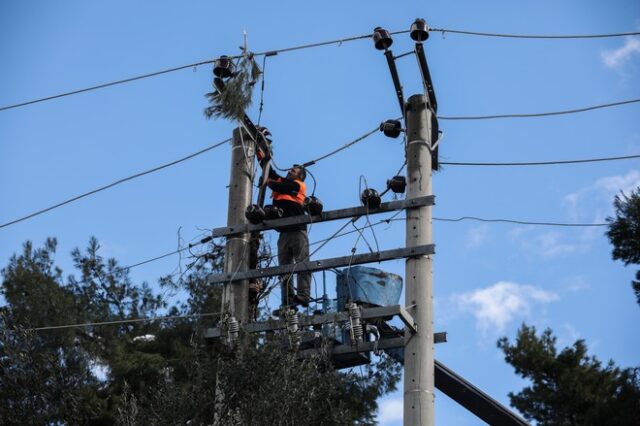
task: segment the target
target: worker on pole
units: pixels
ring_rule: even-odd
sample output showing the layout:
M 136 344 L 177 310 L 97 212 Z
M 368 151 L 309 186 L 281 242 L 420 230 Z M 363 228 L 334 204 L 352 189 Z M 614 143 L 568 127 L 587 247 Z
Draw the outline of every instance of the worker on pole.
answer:
M 287 171 L 287 174 L 284 178 L 272 169 L 269 170 L 267 185 L 272 191 L 273 206 L 282 209 L 283 217 L 288 217 L 306 214 L 303 206 L 306 195 L 306 186 L 304 182 L 306 175 L 306 171 L 303 166 L 295 165 Z M 278 240 L 278 257 L 279 265 L 292 264 L 309 260 L 309 245 L 306 224 L 300 224 L 277 229 L 280 234 Z M 281 299 L 283 308 L 294 308 L 299 305 L 305 307 L 309 306 L 310 298 L 310 288 L 311 274 L 306 272 L 296 274 L 296 292 L 293 286 L 293 273 L 281 277 L 282 286 Z

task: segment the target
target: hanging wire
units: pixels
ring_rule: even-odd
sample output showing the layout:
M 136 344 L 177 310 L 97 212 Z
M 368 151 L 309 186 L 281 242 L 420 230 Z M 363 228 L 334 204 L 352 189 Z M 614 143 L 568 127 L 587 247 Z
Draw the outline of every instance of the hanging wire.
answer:
M 437 119 L 448 120 L 484 120 L 491 119 L 514 118 L 521 118 L 544 117 L 550 116 L 571 114 L 595 110 L 605 108 L 629 104 L 640 102 L 640 98 L 591 106 L 580 108 L 551 112 L 532 113 L 524 114 L 508 114 L 492 115 L 470 116 L 438 116 Z
M 267 55 L 265 55 L 264 57 L 263 55 L 262 71 L 262 75 L 261 88 L 260 95 L 259 112 L 257 122 L 257 126 L 260 126 L 261 119 L 263 111 L 264 99 L 265 81 L 266 63 Z
M 443 165 L 460 166 L 535 166 L 556 165 L 571 164 L 586 163 L 599 162 L 623 160 L 640 158 L 640 155 L 629 155 L 627 156 L 608 157 L 587 159 L 565 160 L 544 161 L 536 162 L 439 162 Z
M 209 59 L 203 61 L 175 67 L 110 82 L 42 98 L 0 107 L 0 111 L 3 111 L 51 100 L 118 85 L 169 73 L 185 69 L 198 67 L 202 65 L 215 63 L 216 59 Z M 253 57 L 262 56 L 274 56 L 278 54 L 300 50 L 336 44 L 340 46 L 344 43 L 357 40 L 371 38 L 371 34 L 356 36 L 316 43 L 307 44 L 275 50 L 253 53 Z M 228 56 L 231 60 L 243 58 L 243 54 L 238 55 Z M 390 32 L 392 34 L 398 34 L 410 32 L 407 30 L 403 31 Z
M 29 332 L 75 328 L 100 326 L 109 325 L 114 325 L 145 322 L 182 319 L 193 318 L 198 318 L 221 315 L 221 312 L 217 312 L 213 313 L 189 314 L 184 315 L 164 316 L 118 320 L 98 322 L 94 322 L 62 325 L 54 326 L 47 326 L 32 328 L 23 329 Z M 16 330 L 8 330 L 11 331 L 18 331 Z
M 158 171 L 175 165 L 203 154 L 218 147 L 230 142 L 231 139 L 227 139 L 203 149 L 187 156 L 151 169 L 123 178 L 109 184 L 90 191 L 79 195 L 51 206 L 3 224 L 0 224 L 0 229 L 29 219 L 71 203 L 81 199 L 129 181 Z
M 493 33 L 451 29 L 443 28 L 431 28 L 430 32 L 439 32 L 443 34 L 447 33 L 467 35 L 490 37 L 507 38 L 532 39 L 582 39 L 605 38 L 640 35 L 640 32 L 630 32 L 614 33 L 596 34 L 574 35 L 537 35 L 515 34 Z
M 358 198 L 362 192 L 362 191 L 361 185 L 364 180 L 365 186 L 367 188 L 368 188 L 368 184 L 364 175 L 360 175 L 359 181 L 359 185 Z M 367 203 L 364 203 L 365 209 L 366 221 L 367 225 L 371 225 L 369 214 L 369 208 Z M 380 251 L 378 242 L 374 229 L 370 226 L 369 228 L 374 238 L 375 243 L 376 247 L 376 251 L 378 252 Z

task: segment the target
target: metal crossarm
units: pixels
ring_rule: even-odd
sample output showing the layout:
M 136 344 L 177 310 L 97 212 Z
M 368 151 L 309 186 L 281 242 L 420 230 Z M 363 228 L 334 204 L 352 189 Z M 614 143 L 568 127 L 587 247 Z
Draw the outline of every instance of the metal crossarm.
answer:
M 213 238 L 248 232 L 261 231 L 295 225 L 316 223 L 352 217 L 362 216 L 394 211 L 409 208 L 427 206 L 432 206 L 435 202 L 435 197 L 431 195 L 409 199 L 399 200 L 383 203 L 376 209 L 367 208 L 363 206 L 342 209 L 323 212 L 321 215 L 315 216 L 300 215 L 280 219 L 266 220 L 263 223 L 255 225 L 251 224 L 238 224 L 225 227 L 215 228 L 212 233 Z
M 407 248 L 402 248 L 383 251 L 375 253 L 370 253 L 347 256 L 302 262 L 295 264 L 290 264 L 274 267 L 214 275 L 208 279 L 208 283 L 219 283 L 283 275 L 304 272 L 311 272 L 346 266 L 363 264 L 403 258 L 415 257 L 425 255 L 430 255 L 435 253 L 435 244 L 428 244 Z
M 397 315 L 412 333 L 416 332 L 414 321 L 411 315 L 401 305 L 390 305 L 390 306 L 366 308 L 362 308 L 362 320 L 370 320 L 380 318 L 386 318 Z M 306 327 L 329 323 L 345 322 L 349 320 L 349 316 L 347 312 L 333 312 L 308 316 L 302 314 L 299 318 L 299 327 Z M 248 323 L 241 326 L 244 331 L 250 333 L 255 333 L 273 331 L 287 328 L 287 322 L 283 319 L 273 319 L 271 320 Z M 221 336 L 222 332 L 220 328 L 207 328 L 204 333 L 204 338 L 216 338 Z M 434 334 L 435 343 L 446 342 L 446 332 L 439 332 Z

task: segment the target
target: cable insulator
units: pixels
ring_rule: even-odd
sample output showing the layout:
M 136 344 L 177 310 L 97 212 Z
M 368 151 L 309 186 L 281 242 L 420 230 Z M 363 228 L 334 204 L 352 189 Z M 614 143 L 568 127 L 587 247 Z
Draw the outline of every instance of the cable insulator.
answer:
M 227 329 L 229 342 L 234 342 L 238 339 L 240 327 L 240 325 L 238 321 L 235 317 L 232 316 L 227 319 Z
M 410 37 L 415 41 L 420 43 L 428 39 L 429 35 L 429 28 L 425 20 L 421 18 L 417 18 L 411 26 L 410 31 Z
M 395 176 L 389 180 L 387 180 L 387 188 L 391 190 L 392 192 L 397 193 L 404 193 L 406 189 L 406 180 L 405 176 Z
M 287 328 L 288 332 L 292 334 L 296 334 L 298 332 L 299 328 L 299 318 L 297 312 L 293 311 L 287 316 Z
M 351 329 L 351 333 L 352 343 L 356 344 L 355 343 L 363 340 L 364 331 L 362 322 L 361 311 L 357 304 L 353 303 L 349 305 L 349 314 Z
M 321 214 L 323 210 L 323 205 L 319 198 L 314 196 L 310 196 L 305 198 L 303 205 L 304 209 L 309 212 L 310 216 L 316 216 Z
M 250 223 L 255 225 L 260 223 L 264 221 L 266 216 L 264 210 L 260 206 L 256 204 L 251 204 L 253 205 L 248 206 L 245 212 L 245 216 Z
M 389 32 L 381 27 L 375 27 L 372 37 L 374 42 L 375 48 L 379 50 L 386 50 L 392 45 L 393 41 Z
M 386 120 L 385 122 L 381 123 L 380 127 L 380 131 L 382 131 L 385 136 L 392 138 L 397 138 L 401 133 L 403 131 L 401 122 L 398 120 Z
M 363 205 L 370 209 L 376 209 L 380 206 L 381 202 L 381 198 L 379 194 L 376 190 L 371 188 L 366 188 L 362 193 L 360 198 Z
M 265 217 L 270 220 L 273 219 L 278 219 L 283 217 L 283 210 L 280 208 L 274 205 L 266 205 L 263 210 L 264 210 Z
M 234 65 L 231 59 L 227 55 L 223 55 L 215 61 L 213 72 L 217 77 L 222 78 L 227 78 L 232 76 L 234 69 Z

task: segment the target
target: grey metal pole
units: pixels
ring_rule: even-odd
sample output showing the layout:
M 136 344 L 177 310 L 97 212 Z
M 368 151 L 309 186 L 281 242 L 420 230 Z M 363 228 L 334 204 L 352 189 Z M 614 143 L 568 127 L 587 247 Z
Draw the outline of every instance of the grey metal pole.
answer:
M 246 133 L 241 133 L 242 129 L 236 128 L 233 133 L 227 222 L 228 226 L 247 223 L 244 213 L 246 209 L 250 204 L 252 199 L 252 183 L 255 149 L 252 141 Z M 225 251 L 224 271 L 231 274 L 247 270 L 250 253 L 249 240 L 250 236 L 249 232 L 228 236 Z M 249 314 L 248 301 L 248 280 L 225 282 L 223 293 L 224 309 L 241 322 L 247 322 Z
M 417 325 L 417 333 L 413 334 L 405 327 L 404 376 L 404 425 L 417 426 L 434 426 L 434 365 L 432 267 L 432 255 L 423 255 L 418 257 L 407 259 L 405 272 L 406 276 L 405 302 L 406 308 L 412 315 Z M 426 95 L 412 95 L 406 103 L 406 120 L 407 144 L 406 153 L 408 180 L 407 199 L 432 194 L 430 141 L 431 133 L 431 113 Z M 432 243 L 432 206 L 424 206 L 416 208 L 407 209 L 406 234 L 406 247 L 413 247 Z

